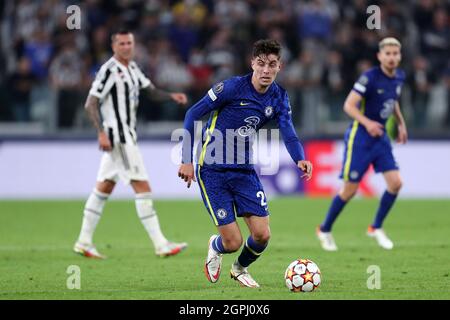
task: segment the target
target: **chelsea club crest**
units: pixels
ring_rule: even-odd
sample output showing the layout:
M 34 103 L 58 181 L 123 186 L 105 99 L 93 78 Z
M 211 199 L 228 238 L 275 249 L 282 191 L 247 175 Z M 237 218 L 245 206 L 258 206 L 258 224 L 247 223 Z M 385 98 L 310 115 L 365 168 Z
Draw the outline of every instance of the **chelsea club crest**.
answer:
M 218 94 L 222 92 L 224 87 L 224 83 L 222 82 L 218 83 L 213 86 L 213 89 L 214 93 Z
M 218 218 L 223 219 L 227 216 L 227 211 L 225 209 L 221 208 L 217 210 L 216 214 Z
M 272 116 L 273 112 L 273 107 L 271 106 L 267 106 L 265 109 L 265 115 L 268 119 L 269 118 Z

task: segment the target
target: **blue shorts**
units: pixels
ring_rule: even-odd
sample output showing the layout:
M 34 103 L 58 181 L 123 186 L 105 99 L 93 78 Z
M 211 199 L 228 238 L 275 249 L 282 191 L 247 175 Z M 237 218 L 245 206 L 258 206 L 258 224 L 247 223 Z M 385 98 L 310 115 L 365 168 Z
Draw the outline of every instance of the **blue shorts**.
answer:
M 269 215 L 267 201 L 262 185 L 255 171 L 253 170 L 217 169 L 197 165 L 196 172 L 197 179 L 202 197 L 205 205 L 213 221 L 216 226 L 226 225 L 236 221 L 236 217 L 241 217 L 247 214 L 264 217 Z
M 343 164 L 340 176 L 344 181 L 355 182 L 360 182 L 371 163 L 374 167 L 375 172 L 384 172 L 392 170 L 398 170 L 399 168 L 392 152 L 392 148 L 391 143 L 381 140 L 368 146 L 364 145 L 353 144 L 350 148 L 348 142 L 346 142 L 344 153 L 344 157 Z

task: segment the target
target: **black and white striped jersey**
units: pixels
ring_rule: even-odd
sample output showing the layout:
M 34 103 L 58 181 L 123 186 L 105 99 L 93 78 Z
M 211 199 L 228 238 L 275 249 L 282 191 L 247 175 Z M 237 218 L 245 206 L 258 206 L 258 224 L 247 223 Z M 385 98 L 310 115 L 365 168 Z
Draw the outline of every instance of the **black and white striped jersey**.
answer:
M 89 92 L 89 94 L 99 98 L 100 100 L 100 110 L 103 120 L 104 129 L 108 133 L 112 143 L 130 143 L 135 144 L 137 139 L 136 130 L 136 116 L 139 98 L 139 90 L 153 85 L 150 80 L 145 76 L 133 60 L 126 67 L 113 57 L 103 64 L 98 72 Z

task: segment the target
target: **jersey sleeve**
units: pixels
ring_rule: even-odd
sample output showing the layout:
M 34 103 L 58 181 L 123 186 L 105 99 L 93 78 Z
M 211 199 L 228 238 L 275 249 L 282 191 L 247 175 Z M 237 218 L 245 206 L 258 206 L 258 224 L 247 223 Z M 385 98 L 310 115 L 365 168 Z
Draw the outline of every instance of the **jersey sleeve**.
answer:
M 194 141 L 194 129 L 195 122 L 201 119 L 205 115 L 226 105 L 233 97 L 235 90 L 233 80 L 226 80 L 226 81 L 215 84 L 207 93 L 204 97 L 191 107 L 190 107 L 186 113 L 184 121 L 184 130 L 182 154 L 182 163 L 192 163 L 192 153 Z
M 103 100 L 108 94 L 113 86 L 115 82 L 115 76 L 111 69 L 109 68 L 101 68 L 97 74 L 89 92 L 89 95 L 95 96 L 101 100 Z
M 402 89 L 403 86 L 405 81 L 406 81 L 406 75 L 404 71 L 402 70 L 398 70 L 398 76 L 399 82 L 396 88 L 397 101 L 398 100 L 400 100 Z
M 366 97 L 368 94 L 372 86 L 372 82 L 371 76 L 369 72 L 364 72 L 355 83 L 352 89 L 354 91 L 361 95 L 361 96 Z
M 149 87 L 152 89 L 156 87 L 154 85 L 149 78 L 147 78 L 140 68 L 135 64 L 132 66 L 135 68 L 136 74 L 138 78 L 139 86 L 140 89 L 144 89 L 148 87 Z
M 290 104 L 289 99 L 287 93 L 285 93 L 284 98 L 277 116 L 278 127 L 279 127 L 285 146 L 293 161 L 294 161 L 297 165 L 298 161 L 305 160 L 305 156 L 304 149 L 297 135 L 293 124 L 291 115 L 292 113 Z

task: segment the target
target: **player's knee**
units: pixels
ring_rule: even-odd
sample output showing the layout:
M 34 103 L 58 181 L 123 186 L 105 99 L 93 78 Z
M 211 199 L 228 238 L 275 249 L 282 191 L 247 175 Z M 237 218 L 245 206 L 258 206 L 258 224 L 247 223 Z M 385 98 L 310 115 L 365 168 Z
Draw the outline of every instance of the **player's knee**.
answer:
M 115 182 L 108 180 L 104 180 L 106 181 L 98 182 L 97 181 L 96 188 L 97 190 L 103 193 L 107 194 L 111 194 L 114 189 L 115 185 Z
M 342 200 L 347 201 L 348 201 L 354 197 L 357 191 L 357 189 L 349 188 L 344 188 L 339 192 L 339 196 L 340 196 Z
M 265 230 L 258 232 L 252 234 L 252 237 L 255 241 L 256 242 L 260 244 L 267 244 L 269 241 L 271 236 L 270 231 L 268 228 L 267 230 Z
M 237 237 L 226 238 L 228 239 L 222 238 L 223 244 L 227 252 L 235 252 L 239 250 L 242 245 L 243 241 L 242 236 L 235 236 Z
M 403 184 L 401 179 L 395 179 L 394 181 L 390 183 L 389 187 L 389 191 L 392 193 L 397 194 L 400 190 L 401 189 Z

